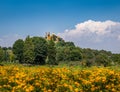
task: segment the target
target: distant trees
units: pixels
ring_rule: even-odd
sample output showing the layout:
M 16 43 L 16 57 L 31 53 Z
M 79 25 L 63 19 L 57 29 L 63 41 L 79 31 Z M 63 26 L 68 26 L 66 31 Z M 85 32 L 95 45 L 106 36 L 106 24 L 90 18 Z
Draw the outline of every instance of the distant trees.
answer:
M 8 48 L 6 47 L 1 48 L 3 49 L 4 53 L 3 57 L 3 61 L 7 61 L 5 62 L 9 61 L 9 59 Z
M 45 64 L 45 62 L 47 55 L 47 42 L 44 38 L 40 37 L 34 37 L 33 36 L 32 41 L 34 45 L 34 63 L 37 64 L 41 64 L 41 65 Z
M 53 40 L 49 40 L 51 41 L 48 41 L 48 46 L 47 47 L 48 51 L 47 56 L 47 63 L 51 65 L 53 65 L 57 64 L 56 59 L 56 51 L 55 44 Z
M 15 56 L 13 52 L 9 47 L 7 51 L 9 55 L 9 62 L 14 62 L 15 60 Z
M 31 38 L 28 36 L 27 36 L 24 43 L 23 53 L 24 59 L 24 63 L 33 63 L 34 59 L 34 45 Z
M 55 46 L 57 47 L 61 47 L 65 46 L 65 42 L 64 41 L 60 41 L 56 43 Z
M 74 43 L 72 42 L 65 42 L 65 46 L 68 46 L 75 47 Z
M 13 45 L 13 53 L 15 54 L 16 58 L 17 61 L 18 59 L 20 63 L 22 63 L 24 59 L 23 54 L 24 50 L 23 52 L 24 46 L 24 41 L 22 39 L 18 39 L 18 41 L 17 39 Z M 13 58 L 12 56 L 11 58 Z
M 100 50 L 95 50 L 88 48 L 86 49 L 82 49 L 82 51 L 83 57 L 86 62 L 85 61 L 86 65 L 87 66 L 91 66 L 93 65 L 102 66 L 100 65 L 105 66 L 111 65 L 113 61 L 111 55 L 112 57 L 112 53 L 110 51 Z
M 90 66 L 94 65 L 101 66 L 108 66 L 112 64 L 112 65 L 119 64 L 120 62 L 120 54 L 113 54 L 109 51 L 101 50 L 94 50 L 89 48 L 85 48 L 83 49 L 79 47 L 76 47 L 73 42 L 66 42 L 63 40 L 56 41 L 56 36 L 53 35 L 51 39 L 48 39 L 48 40 L 42 37 L 33 37 L 27 36 L 25 40 L 24 41 L 21 39 L 16 40 L 11 49 L 11 47 L 5 48 L 7 47 L 0 47 L 0 61 L 8 61 L 12 62 L 15 61 L 19 61 L 19 63 L 25 63 L 38 64 L 42 65 L 47 64 L 53 65 L 58 64 L 62 62 L 63 63 L 69 63 L 71 62 L 76 64 L 77 65 L 82 64 L 80 65 Z
M 81 50 L 79 47 L 76 47 L 72 45 L 73 46 L 69 45 L 71 46 L 67 46 L 59 47 L 57 48 L 57 52 L 56 57 L 57 61 L 80 61 L 82 59 L 82 55 Z
M 74 47 L 71 51 L 70 53 L 71 57 L 70 55 L 71 61 L 78 61 L 82 60 L 82 56 L 81 49 L 78 47 Z
M 4 62 L 2 61 L 7 62 L 13 62 L 15 59 L 15 55 L 14 55 L 12 50 L 11 47 L 6 48 L 8 47 L 0 47 L 0 62 Z
M 105 54 L 100 54 L 96 56 L 96 63 L 99 65 L 107 66 L 110 65 L 111 61 L 107 55 Z
M 112 54 L 111 58 L 114 62 L 115 63 L 120 64 L 120 54 Z
M 40 64 L 42 65 L 46 63 L 49 64 L 58 64 L 59 61 L 77 61 L 81 60 L 82 57 L 81 50 L 79 47 L 75 47 L 74 43 L 72 42 L 64 42 L 63 40 L 55 43 L 53 40 L 53 39 L 46 41 L 46 39 L 41 37 L 34 37 L 30 38 L 28 35 L 25 40 L 26 41 L 24 41 L 20 39 L 17 40 L 13 45 L 13 52 L 15 55 L 16 56 L 16 60 L 19 60 L 20 63 L 29 63 Z
M 13 52 L 16 56 L 16 60 L 19 60 L 20 63 L 29 63 L 34 64 L 32 63 L 37 64 L 41 64 L 41 65 L 45 64 L 45 62 L 47 55 L 47 42 L 44 38 L 40 37 L 34 37 L 30 38 L 30 36 L 27 36 L 25 40 L 26 41 L 24 41 L 20 39 L 16 41 L 13 45 Z
M 0 62 L 3 61 L 4 53 L 3 49 L 0 47 Z

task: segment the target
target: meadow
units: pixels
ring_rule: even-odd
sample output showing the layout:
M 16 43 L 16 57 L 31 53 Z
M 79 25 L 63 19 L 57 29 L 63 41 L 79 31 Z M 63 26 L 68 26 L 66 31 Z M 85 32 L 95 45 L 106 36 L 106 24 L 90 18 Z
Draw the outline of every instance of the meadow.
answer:
M 0 92 L 120 92 L 120 72 L 119 68 L 115 67 L 97 67 L 83 68 L 73 67 L 75 66 L 69 67 L 65 67 L 67 66 L 62 67 L 56 66 L 58 67 L 40 66 L 30 66 L 32 67 L 25 66 L 18 64 L 7 64 L 9 65 L 0 66 Z

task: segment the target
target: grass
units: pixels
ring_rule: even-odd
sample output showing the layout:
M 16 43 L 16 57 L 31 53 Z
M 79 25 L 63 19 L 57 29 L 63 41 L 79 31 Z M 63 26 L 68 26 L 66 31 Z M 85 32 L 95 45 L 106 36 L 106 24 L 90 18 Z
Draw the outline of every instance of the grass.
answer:
M 105 67 L 103 66 L 95 66 L 87 67 L 80 65 L 75 65 L 71 66 L 66 63 L 61 63 L 58 65 L 32 65 L 34 66 L 30 65 L 32 66 L 27 65 L 29 66 L 25 65 L 25 66 L 22 64 L 20 64 L 16 62 L 17 63 L 11 62 L 0 62 L 0 64 L 4 65 L 5 66 L 9 66 L 13 65 L 12 66 L 22 67 L 26 67 L 30 68 L 28 67 L 39 68 L 49 68 L 47 67 L 52 68 L 66 68 L 71 69 L 71 68 L 75 70 L 80 70 L 85 69 L 83 70 L 87 69 L 85 70 L 90 69 L 91 69 L 95 67 L 102 68 L 102 67 L 115 70 L 120 71 L 120 65 L 112 66 Z

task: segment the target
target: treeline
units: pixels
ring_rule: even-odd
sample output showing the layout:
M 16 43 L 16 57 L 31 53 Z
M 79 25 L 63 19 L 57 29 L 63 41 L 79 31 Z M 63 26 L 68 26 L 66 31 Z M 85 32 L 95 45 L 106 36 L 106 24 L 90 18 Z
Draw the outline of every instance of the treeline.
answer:
M 57 43 L 56 42 L 56 47 L 57 51 L 56 58 L 58 62 L 63 61 L 63 63 L 66 63 L 70 65 L 75 65 L 90 66 L 105 66 L 116 65 L 120 64 L 120 54 L 114 54 L 109 51 L 101 50 L 96 50 L 88 48 L 84 48 L 76 47 L 73 42 L 66 42 L 62 41 Z
M 33 37 L 27 36 L 25 40 L 19 39 L 15 41 L 12 48 L 0 47 L 0 61 L 7 62 L 16 62 L 30 64 L 36 64 L 43 65 L 47 64 L 52 65 L 57 65 L 61 63 L 65 63 L 69 65 L 75 65 L 90 66 L 94 66 L 92 65 L 99 66 L 103 66 L 116 65 L 120 63 L 120 54 L 113 54 L 109 51 L 101 50 L 95 50 L 88 48 L 84 49 L 79 47 L 76 47 L 73 42 L 65 42 L 64 40 L 56 42 L 53 40 L 46 40 L 45 38 L 41 37 Z

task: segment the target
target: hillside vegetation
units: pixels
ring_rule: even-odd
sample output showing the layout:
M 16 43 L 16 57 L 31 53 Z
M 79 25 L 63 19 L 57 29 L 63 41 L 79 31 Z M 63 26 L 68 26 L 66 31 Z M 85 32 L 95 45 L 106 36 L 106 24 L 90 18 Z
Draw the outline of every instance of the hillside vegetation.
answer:
M 69 66 L 74 66 L 78 65 L 83 66 L 105 66 L 118 65 L 120 62 L 120 54 L 114 54 L 109 51 L 101 50 L 96 50 L 88 48 L 84 48 L 76 47 L 73 42 L 67 42 L 63 40 L 63 39 L 59 37 L 54 34 L 50 35 L 49 32 L 44 39 L 44 37 L 33 37 L 27 36 L 25 40 L 20 39 L 16 40 L 12 47 L 7 48 L 5 47 L 0 47 L 0 62 L 9 62 L 30 64 L 39 65 L 43 65 L 47 64 L 52 65 L 66 64 Z

